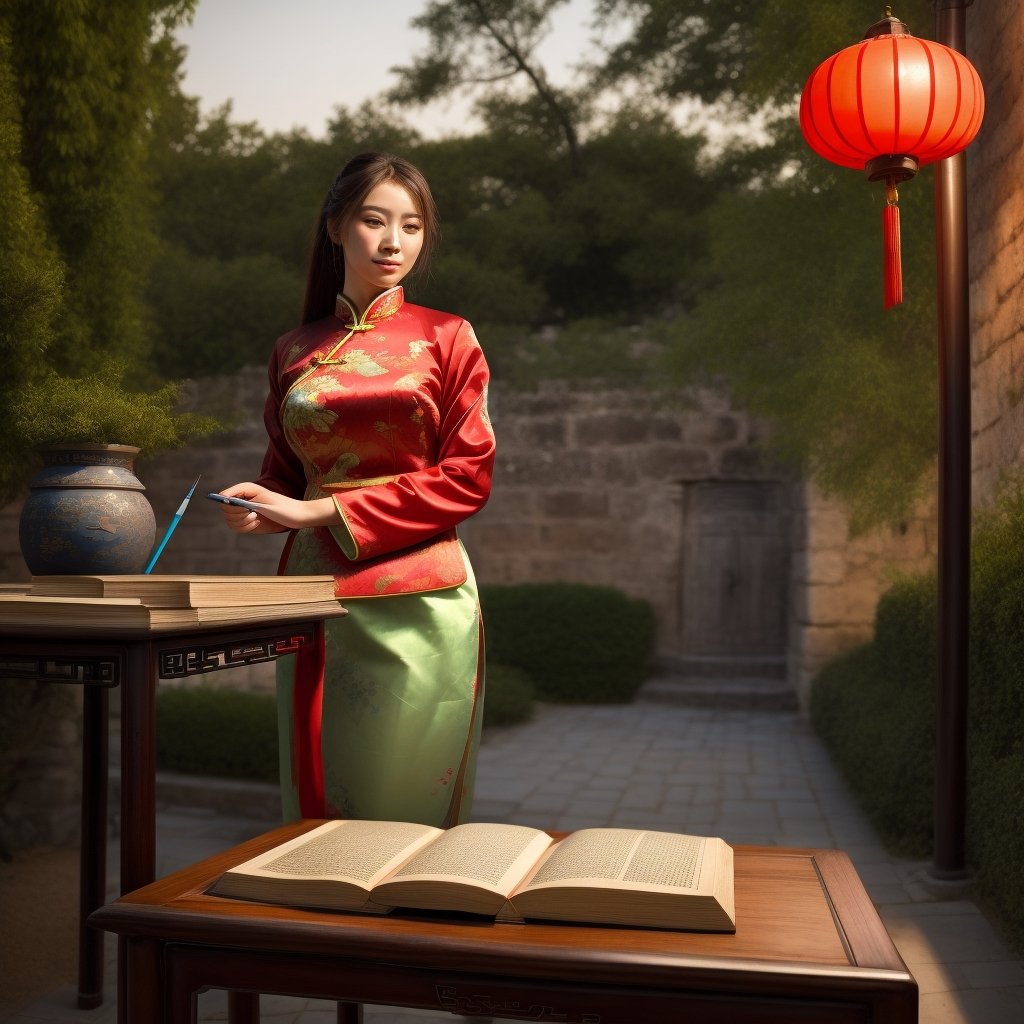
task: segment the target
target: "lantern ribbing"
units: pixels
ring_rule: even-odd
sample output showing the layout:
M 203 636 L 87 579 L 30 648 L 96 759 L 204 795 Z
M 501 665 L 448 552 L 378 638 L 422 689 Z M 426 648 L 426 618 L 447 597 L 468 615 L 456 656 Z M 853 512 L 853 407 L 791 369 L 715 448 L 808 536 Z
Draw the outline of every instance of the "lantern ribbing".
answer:
M 866 171 L 870 181 L 884 180 L 888 190 L 914 176 L 920 167 L 948 157 L 964 149 L 978 133 L 984 112 L 984 95 L 980 79 L 972 64 L 962 54 L 939 43 L 913 37 L 904 24 L 890 14 L 888 8 L 886 17 L 868 30 L 865 39 L 827 58 L 809 75 L 801 98 L 799 118 L 804 139 L 817 154 L 840 166 Z M 899 259 L 899 219 L 895 202 L 890 198 L 883 212 L 886 261 L 886 307 L 901 302 L 902 286 Z

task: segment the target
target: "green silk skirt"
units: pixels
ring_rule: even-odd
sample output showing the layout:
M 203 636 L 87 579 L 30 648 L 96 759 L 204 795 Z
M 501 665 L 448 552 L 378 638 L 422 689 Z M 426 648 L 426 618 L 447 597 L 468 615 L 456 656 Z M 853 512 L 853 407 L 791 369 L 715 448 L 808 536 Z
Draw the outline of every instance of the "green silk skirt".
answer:
M 482 722 L 484 679 L 483 634 L 476 583 L 470 571 L 466 584 L 433 592 L 344 600 L 348 615 L 325 622 L 325 652 L 321 728 L 325 808 L 327 816 L 417 822 L 444 828 L 467 820 L 472 801 L 476 757 Z M 289 656 L 277 662 L 280 775 L 284 820 L 301 818 L 294 751 L 293 690 L 297 659 Z

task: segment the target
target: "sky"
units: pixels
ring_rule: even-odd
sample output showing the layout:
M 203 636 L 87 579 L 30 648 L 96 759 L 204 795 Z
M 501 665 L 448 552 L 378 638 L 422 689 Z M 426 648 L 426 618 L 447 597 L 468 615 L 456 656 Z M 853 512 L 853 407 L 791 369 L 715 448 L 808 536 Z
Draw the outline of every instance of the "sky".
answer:
M 175 33 L 188 50 L 183 87 L 185 94 L 199 97 L 203 114 L 231 99 L 233 122 L 256 122 L 267 132 L 288 131 L 295 127 L 303 127 L 314 137 L 322 137 L 336 106 L 352 109 L 396 83 L 389 68 L 408 63 L 427 40 L 425 33 L 410 28 L 409 21 L 425 7 L 425 0 L 240 0 L 199 0 L 193 23 Z M 571 67 L 588 45 L 593 0 L 572 0 L 552 18 L 552 31 L 538 53 L 553 83 L 567 82 Z M 445 101 L 411 113 L 410 121 L 429 139 L 467 129 L 468 103 Z

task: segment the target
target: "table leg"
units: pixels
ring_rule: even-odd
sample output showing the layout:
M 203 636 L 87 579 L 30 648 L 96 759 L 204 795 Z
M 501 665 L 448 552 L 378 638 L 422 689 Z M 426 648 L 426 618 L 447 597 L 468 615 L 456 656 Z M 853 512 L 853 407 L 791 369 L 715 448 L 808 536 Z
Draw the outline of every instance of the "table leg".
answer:
M 259 1024 L 260 1016 L 259 994 L 250 992 L 228 991 L 228 998 L 227 1019 L 230 1024 Z
M 121 782 L 120 891 L 122 895 L 148 884 L 155 879 L 156 842 L 155 815 L 155 719 L 156 657 L 152 642 L 141 640 L 128 645 L 122 691 L 121 751 Z M 127 952 L 124 938 L 118 938 L 118 1024 L 127 1024 Z
M 84 1009 L 95 1009 L 103 1003 L 104 933 L 86 923 L 89 915 L 104 904 L 106 895 L 108 751 L 109 747 L 108 717 L 109 703 L 107 687 L 85 685 L 83 696 L 82 778 L 80 860 L 78 1007 Z
M 337 1024 L 363 1024 L 363 1005 L 360 1003 L 344 1002 L 337 1002 Z
M 125 678 L 122 684 L 121 756 L 121 803 L 120 890 L 123 895 L 153 881 L 155 876 L 155 715 L 156 659 L 153 645 L 145 640 L 128 646 Z

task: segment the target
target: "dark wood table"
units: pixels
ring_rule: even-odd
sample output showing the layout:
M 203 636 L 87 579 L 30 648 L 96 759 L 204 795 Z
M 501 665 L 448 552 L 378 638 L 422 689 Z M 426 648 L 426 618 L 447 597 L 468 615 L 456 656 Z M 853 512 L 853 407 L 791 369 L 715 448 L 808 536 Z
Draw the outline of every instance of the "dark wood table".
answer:
M 224 870 L 321 823 L 309 821 L 287 825 L 120 898 L 92 915 L 92 924 L 116 932 L 127 945 L 127 1021 L 131 1024 L 195 1022 L 198 993 L 210 987 L 243 993 L 268 993 L 449 1011 L 457 1014 L 582 1024 L 656 1024 L 686 1020 L 740 1024 L 855 1024 L 909 1024 L 918 1020 L 918 988 L 888 936 L 848 857 L 840 851 L 744 847 L 735 848 L 737 933 L 730 935 L 546 923 L 510 924 L 464 915 L 398 912 L 383 917 L 304 910 L 218 898 L 205 891 Z
M 175 679 L 270 660 L 297 652 L 303 645 L 320 642 L 325 615 L 312 615 L 298 603 L 292 616 L 269 611 L 266 620 L 252 618 L 185 630 L 117 630 L 13 625 L 0 620 L 0 679 L 7 681 L 30 680 L 84 685 L 83 713 L 78 1006 L 91 1010 L 103 1002 L 103 933 L 88 924 L 88 916 L 106 901 L 109 689 L 121 688 L 120 892 L 126 893 L 145 885 L 155 878 L 155 695 L 157 679 Z

